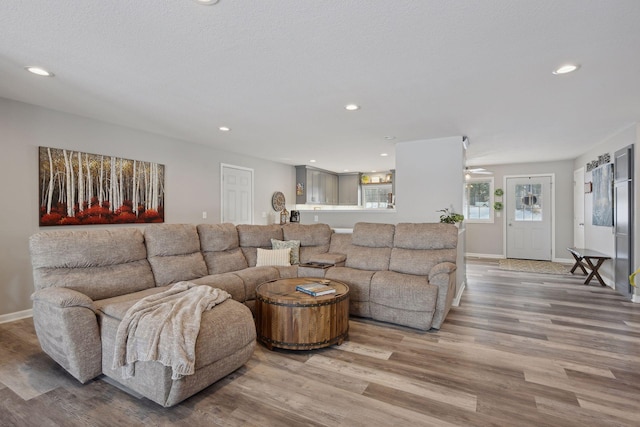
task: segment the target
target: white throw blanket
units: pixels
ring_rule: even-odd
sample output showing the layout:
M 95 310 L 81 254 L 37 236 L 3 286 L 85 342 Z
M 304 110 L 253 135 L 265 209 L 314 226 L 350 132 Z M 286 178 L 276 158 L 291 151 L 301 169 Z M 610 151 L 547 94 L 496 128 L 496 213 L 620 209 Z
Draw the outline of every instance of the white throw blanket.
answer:
M 172 380 L 179 379 L 186 375 L 192 375 L 195 371 L 195 344 L 200 328 L 202 313 L 231 297 L 226 291 L 204 285 L 199 286 L 192 283 L 183 281 L 175 284 L 165 291 L 143 298 L 129 308 L 121 322 L 116 333 L 113 369 L 122 368 L 123 378 L 130 378 L 135 374 L 134 367 L 136 361 L 155 361 L 172 368 Z

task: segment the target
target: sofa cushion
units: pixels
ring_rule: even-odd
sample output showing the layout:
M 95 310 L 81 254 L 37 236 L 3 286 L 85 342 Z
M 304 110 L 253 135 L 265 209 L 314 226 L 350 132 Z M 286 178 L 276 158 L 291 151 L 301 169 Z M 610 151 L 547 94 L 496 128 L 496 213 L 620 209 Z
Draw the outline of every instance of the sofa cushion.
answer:
M 270 225 L 255 225 L 241 224 L 237 226 L 239 241 L 242 252 L 246 259 L 249 267 L 255 267 L 257 260 L 257 248 L 268 249 L 272 249 L 271 239 L 283 240 L 282 226 L 276 224 Z
M 255 290 L 258 285 L 267 281 L 274 280 L 280 278 L 278 269 L 276 267 L 268 266 L 264 266 L 260 267 L 252 267 L 232 273 L 236 275 L 242 279 L 245 287 L 245 302 L 255 299 Z
M 181 281 L 187 281 L 208 275 L 208 269 L 200 249 L 200 239 L 195 225 L 189 224 L 157 224 L 148 226 L 145 230 L 145 237 L 149 261 L 151 265 L 157 286 L 162 286 Z
M 310 224 L 288 223 L 282 227 L 284 238 L 286 240 L 299 240 L 302 247 L 309 246 L 326 246 L 328 248 L 333 232 L 327 224 Z
M 392 248 L 389 266 L 389 270 L 401 273 L 428 276 L 431 270 L 434 266 L 443 262 L 456 262 L 457 253 L 456 249 L 426 250 L 412 249 Z
M 149 257 L 163 256 L 184 255 L 200 252 L 200 239 L 195 225 L 189 224 L 154 224 L 146 227 L 144 231 L 145 241 Z
M 147 260 L 147 253 L 142 232 L 134 228 L 117 228 L 100 230 L 49 231 L 37 233 L 30 238 L 29 245 L 33 269 L 34 285 L 36 290 L 51 287 L 63 287 L 72 289 L 82 293 L 94 300 L 120 295 L 153 287 L 155 283 L 150 264 Z
M 238 232 L 235 225 L 228 223 L 224 223 L 222 224 L 198 224 L 197 229 L 200 240 L 200 247 L 203 252 L 213 252 L 233 250 L 239 247 L 239 241 Z
M 389 261 L 392 249 L 389 247 L 368 247 L 351 245 L 348 249 L 346 263 L 346 267 L 365 270 L 387 270 L 389 267 Z
M 271 248 L 271 239 L 283 240 L 283 234 L 282 227 L 276 224 L 270 225 L 257 225 L 241 224 L 236 226 L 239 239 L 239 243 L 241 247 L 252 247 Z
M 368 271 L 344 267 L 333 267 L 328 269 L 325 275 L 325 279 L 337 280 L 346 283 L 350 288 L 350 300 L 359 301 L 369 301 L 369 295 L 371 279 L 376 271 Z
M 454 224 L 436 223 L 400 223 L 395 226 L 394 247 L 409 249 L 455 249 L 457 245 L 458 235 L 458 229 Z
M 382 271 L 374 274 L 371 283 L 370 305 L 371 315 L 374 319 L 386 322 L 403 325 L 423 330 L 427 330 L 431 328 L 436 307 L 438 287 L 428 284 L 426 277 L 399 273 L 388 271 Z
M 301 242 L 298 240 L 292 240 L 282 241 L 275 239 L 271 239 L 272 247 L 274 249 L 291 249 L 290 256 L 290 264 L 295 265 L 300 263 L 300 246 Z
M 244 282 L 236 275 L 230 272 L 221 274 L 208 275 L 201 278 L 191 280 L 191 282 L 200 285 L 206 285 L 224 290 L 229 293 L 234 300 L 241 302 L 245 302 L 245 291 Z
M 352 244 L 354 245 L 368 247 L 375 247 L 379 248 L 384 247 L 390 248 L 393 247 L 395 225 L 391 224 L 384 224 L 360 222 L 355 224 L 352 236 Z
M 248 267 L 247 261 L 241 249 L 239 247 L 231 250 L 211 252 L 204 252 L 204 258 L 209 274 L 221 274 L 240 270 Z
M 352 242 L 352 234 L 348 233 L 334 233 L 331 238 L 331 241 L 329 251 L 331 253 L 336 253 L 347 254 L 348 250 L 352 245 L 351 240 Z
M 400 308 L 412 311 L 434 311 L 437 295 L 437 287 L 429 284 L 426 276 L 405 274 L 389 271 L 381 271 L 374 274 L 371 281 L 370 301 L 390 307 L 396 308 Z

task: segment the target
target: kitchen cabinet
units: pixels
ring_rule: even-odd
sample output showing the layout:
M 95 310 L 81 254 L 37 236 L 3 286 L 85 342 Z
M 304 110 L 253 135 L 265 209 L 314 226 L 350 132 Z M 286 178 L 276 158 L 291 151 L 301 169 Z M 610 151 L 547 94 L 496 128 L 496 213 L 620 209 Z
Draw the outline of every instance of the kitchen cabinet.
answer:
M 335 173 L 305 166 L 296 166 L 296 204 L 338 204 L 338 177 Z
M 359 195 L 360 173 L 355 174 L 342 174 L 338 176 L 338 205 L 359 205 Z

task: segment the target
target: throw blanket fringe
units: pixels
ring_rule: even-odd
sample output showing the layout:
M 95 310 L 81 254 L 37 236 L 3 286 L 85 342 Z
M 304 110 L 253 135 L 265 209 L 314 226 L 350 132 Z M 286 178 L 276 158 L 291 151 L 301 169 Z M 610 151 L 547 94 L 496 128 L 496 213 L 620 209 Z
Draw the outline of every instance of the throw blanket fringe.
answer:
M 176 380 L 195 372 L 195 344 L 200 328 L 202 313 L 231 297 L 226 291 L 208 286 L 184 281 L 175 284 L 165 291 L 143 298 L 129 308 L 121 322 L 116 333 L 114 357 L 112 369 L 122 368 L 123 378 L 130 378 L 135 375 L 135 361 L 156 361 L 172 369 L 172 379 Z

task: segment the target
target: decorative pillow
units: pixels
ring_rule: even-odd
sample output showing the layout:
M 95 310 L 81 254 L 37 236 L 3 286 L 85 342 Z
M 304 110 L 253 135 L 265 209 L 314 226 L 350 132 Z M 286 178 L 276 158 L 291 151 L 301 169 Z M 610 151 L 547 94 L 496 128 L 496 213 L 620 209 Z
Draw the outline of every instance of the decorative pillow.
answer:
M 291 265 L 295 265 L 300 263 L 299 257 L 300 247 L 301 242 L 298 240 L 294 240 L 282 241 L 272 238 L 271 241 L 273 249 L 282 249 L 291 248 L 291 257 L 290 261 Z
M 257 248 L 257 257 L 256 266 L 290 266 L 291 248 L 270 250 L 266 249 Z

